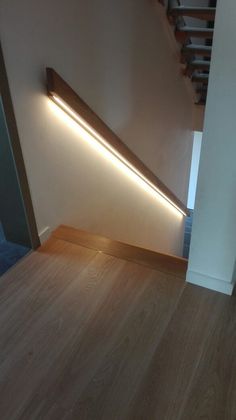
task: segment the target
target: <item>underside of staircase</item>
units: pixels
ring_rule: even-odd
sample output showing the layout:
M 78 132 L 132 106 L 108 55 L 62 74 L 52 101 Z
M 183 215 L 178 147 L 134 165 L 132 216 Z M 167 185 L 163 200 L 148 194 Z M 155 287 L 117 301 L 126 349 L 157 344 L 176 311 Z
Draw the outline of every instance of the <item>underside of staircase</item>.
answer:
M 206 0 L 204 6 L 198 0 L 192 1 L 188 4 L 190 0 L 169 0 L 167 1 L 159 0 L 166 7 L 168 19 L 173 28 L 177 42 L 180 44 L 180 63 L 184 66 L 183 71 L 183 75 L 191 79 L 196 93 L 196 105 L 205 105 L 207 96 L 207 92 L 212 50 L 212 46 L 214 31 L 214 26 L 216 10 L 216 0 Z

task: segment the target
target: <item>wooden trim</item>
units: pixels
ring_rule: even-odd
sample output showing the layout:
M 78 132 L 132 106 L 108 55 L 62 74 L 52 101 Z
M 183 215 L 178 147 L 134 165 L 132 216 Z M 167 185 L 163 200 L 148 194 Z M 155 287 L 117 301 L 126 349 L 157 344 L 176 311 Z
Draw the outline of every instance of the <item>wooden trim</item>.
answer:
M 129 261 L 146 266 L 152 269 L 169 273 L 181 278 L 185 279 L 187 268 L 187 261 L 186 259 L 166 254 L 156 252 L 109 239 L 105 237 L 100 236 L 67 226 L 61 225 L 52 234 L 53 237 L 59 239 L 92 249 L 103 252 L 106 254 Z
M 47 89 L 49 97 L 56 96 L 63 100 L 70 108 L 86 121 L 87 124 L 100 135 L 121 155 L 134 167 L 150 182 L 157 188 L 188 216 L 188 210 L 186 207 L 166 185 L 137 157 L 122 141 L 92 110 L 78 95 L 58 74 L 56 71 L 51 68 L 46 68 L 47 76 Z
M 11 98 L 10 90 L 7 76 L 2 49 L 0 44 L 0 92 L 2 99 L 3 106 L 8 130 L 10 139 L 13 156 L 16 167 L 19 183 L 23 200 L 26 218 L 28 226 L 31 243 L 33 249 L 37 249 L 40 245 L 34 212 L 31 197 L 28 181 L 21 148 L 13 106 Z

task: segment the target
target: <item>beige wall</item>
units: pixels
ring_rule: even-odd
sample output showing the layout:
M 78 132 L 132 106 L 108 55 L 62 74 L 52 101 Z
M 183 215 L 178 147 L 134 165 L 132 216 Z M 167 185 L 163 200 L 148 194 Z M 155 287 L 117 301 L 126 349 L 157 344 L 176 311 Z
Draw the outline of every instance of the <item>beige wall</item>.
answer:
M 105 0 L 85 2 L 81 0 L 21 0 L 1 0 L 0 11 L 1 38 L 14 105 L 39 231 L 48 226 L 52 229 L 61 222 L 149 248 L 178 254 L 182 253 L 183 219 L 164 207 L 83 142 L 73 127 L 69 127 L 51 107 L 45 93 L 45 66 L 51 66 L 61 74 L 80 95 L 165 183 L 182 200 L 186 202 L 192 143 L 192 100 L 180 71 L 179 56 L 172 37 L 162 7 L 149 0 Z

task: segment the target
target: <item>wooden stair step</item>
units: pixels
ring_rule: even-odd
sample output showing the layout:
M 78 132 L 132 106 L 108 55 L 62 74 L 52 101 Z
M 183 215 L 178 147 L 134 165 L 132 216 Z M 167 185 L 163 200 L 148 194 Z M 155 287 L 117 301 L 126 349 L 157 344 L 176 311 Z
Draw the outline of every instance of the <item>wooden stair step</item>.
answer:
M 200 95 L 206 95 L 207 93 L 208 87 L 205 85 L 202 86 L 196 89 L 196 93 Z
M 195 105 L 200 106 L 205 106 L 206 104 L 206 99 L 202 99 L 202 98 L 197 102 L 195 102 Z
M 59 239 L 66 241 L 88 248 L 102 252 L 109 255 L 151 268 L 151 269 L 173 274 L 181 278 L 185 278 L 187 267 L 187 260 L 183 258 L 158 252 L 153 251 L 106 238 L 98 235 L 63 225 L 62 225 L 53 232 L 53 237 Z
M 201 89 L 199 88 L 196 89 L 196 94 L 197 92 L 199 96 L 198 99 L 199 99 L 197 103 L 200 104 L 198 103 L 202 104 L 204 101 L 206 104 L 207 94 L 207 85 L 202 85 Z
M 190 62 L 190 65 L 197 69 L 209 69 L 210 67 L 210 61 L 204 60 L 199 60 L 195 59 Z
M 188 63 L 186 68 L 184 72 L 185 75 L 190 76 L 194 73 L 195 70 L 209 71 L 210 67 L 210 61 L 203 60 L 199 60 L 195 59 Z
M 191 38 L 197 38 L 212 39 L 213 37 L 214 29 L 212 28 L 200 28 L 185 26 L 181 27 L 177 27 L 175 34 L 177 41 L 184 44 L 184 43 Z
M 208 84 L 209 76 L 208 74 L 200 73 L 195 73 L 197 74 L 193 74 L 192 78 L 192 82 L 199 83 Z
M 211 57 L 212 49 L 212 47 L 210 46 L 203 46 L 196 44 L 190 44 L 183 47 L 181 52 L 182 56 L 186 57 L 193 56 Z
M 208 21 L 214 21 L 215 18 L 216 8 L 212 7 L 193 7 L 183 6 L 179 6 L 177 7 L 173 7 L 168 10 L 168 16 L 173 17 L 171 18 L 176 18 L 180 16 L 186 16 L 200 19 Z

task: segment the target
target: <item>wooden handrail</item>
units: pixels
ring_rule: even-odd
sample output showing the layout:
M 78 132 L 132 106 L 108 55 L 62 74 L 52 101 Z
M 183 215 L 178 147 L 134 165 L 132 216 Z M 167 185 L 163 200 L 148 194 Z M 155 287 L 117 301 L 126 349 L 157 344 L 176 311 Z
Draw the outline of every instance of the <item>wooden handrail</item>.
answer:
M 47 76 L 47 89 L 49 97 L 52 99 L 58 104 L 55 100 L 56 97 L 61 101 L 76 115 L 80 118 L 100 136 L 104 139 L 106 143 L 129 163 L 132 168 L 135 168 L 136 173 L 139 173 L 144 180 L 156 190 L 184 215 L 188 215 L 188 210 L 186 207 L 166 185 L 152 172 L 122 141 L 91 109 L 78 95 L 59 75 L 53 68 L 46 68 Z M 70 116 L 74 117 L 71 113 Z

